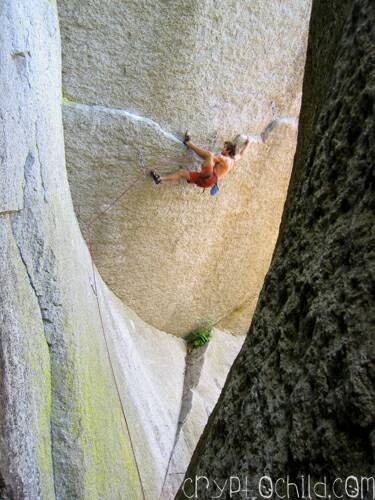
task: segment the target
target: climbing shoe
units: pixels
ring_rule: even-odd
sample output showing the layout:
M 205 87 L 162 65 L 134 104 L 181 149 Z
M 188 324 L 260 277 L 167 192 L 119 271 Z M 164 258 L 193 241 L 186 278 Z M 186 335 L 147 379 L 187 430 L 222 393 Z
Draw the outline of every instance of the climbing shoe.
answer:
M 156 184 L 160 184 L 161 182 L 160 175 L 155 172 L 156 171 L 151 170 L 150 173 L 150 175 L 155 183 Z
M 187 130 L 184 135 L 183 143 L 186 147 L 187 145 L 187 141 L 188 143 L 191 139 L 191 137 L 189 133 L 188 132 Z

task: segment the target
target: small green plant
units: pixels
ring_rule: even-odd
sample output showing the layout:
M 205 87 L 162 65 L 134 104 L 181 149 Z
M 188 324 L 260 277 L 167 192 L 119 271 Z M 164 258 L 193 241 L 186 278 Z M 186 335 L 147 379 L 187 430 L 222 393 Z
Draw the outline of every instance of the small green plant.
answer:
M 191 347 L 196 348 L 200 347 L 209 342 L 214 324 L 212 320 L 210 320 L 202 326 L 199 327 L 192 332 L 185 338 L 188 343 Z

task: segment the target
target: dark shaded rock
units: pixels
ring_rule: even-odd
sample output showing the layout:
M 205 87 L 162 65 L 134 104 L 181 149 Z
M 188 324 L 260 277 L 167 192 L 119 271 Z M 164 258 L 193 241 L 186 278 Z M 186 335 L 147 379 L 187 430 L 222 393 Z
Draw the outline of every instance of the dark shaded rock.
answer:
M 0 500 L 13 500 L 14 498 L 14 496 L 11 488 L 5 483 L 4 479 L 0 472 Z
M 206 475 L 210 483 L 200 480 L 195 498 L 211 498 L 219 493 L 212 481 L 217 480 L 221 485 L 232 476 L 247 478 L 257 488 L 259 477 L 266 473 L 274 479 L 288 475 L 300 484 L 301 475 L 329 482 L 348 475 L 369 476 L 374 473 L 375 365 L 375 240 L 374 221 L 375 195 L 374 191 L 375 127 L 375 5 L 373 1 L 327 2 L 316 0 L 313 6 L 298 148 L 278 242 L 247 339 L 229 374 L 222 394 L 194 454 L 186 476 L 185 493 L 193 494 L 191 478 Z M 244 491 L 231 498 L 247 498 Z M 187 498 L 181 490 L 175 499 Z M 220 498 L 230 498 L 227 488 Z

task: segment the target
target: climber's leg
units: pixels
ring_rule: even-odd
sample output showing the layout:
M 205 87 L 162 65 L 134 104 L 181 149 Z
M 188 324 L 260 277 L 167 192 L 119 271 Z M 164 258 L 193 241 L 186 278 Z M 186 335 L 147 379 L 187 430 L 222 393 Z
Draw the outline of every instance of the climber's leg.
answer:
M 190 178 L 190 172 L 187 170 L 181 170 L 175 173 L 164 176 L 160 176 L 160 181 L 164 182 L 167 181 L 178 181 L 183 178 L 187 180 L 191 179 Z
M 168 182 L 172 181 L 176 182 L 181 179 L 185 179 L 189 182 L 195 183 L 198 178 L 200 174 L 209 175 L 211 174 L 214 168 L 214 156 L 210 153 L 209 155 L 202 163 L 200 172 L 192 172 L 188 170 L 181 170 L 169 175 L 161 176 L 156 172 L 154 170 L 150 171 L 150 174 L 156 184 L 158 184 L 161 182 Z
M 191 149 L 202 158 L 206 160 L 206 159 L 213 158 L 213 153 L 209 151 L 203 149 L 199 147 L 192 143 L 192 141 L 188 141 L 187 143 L 186 141 L 186 146 L 190 149 Z
M 190 182 L 191 177 L 196 175 L 196 172 L 191 172 L 188 170 L 180 170 L 178 172 L 164 176 L 160 176 L 159 178 L 161 182 L 170 181 L 178 181 L 183 178 Z M 213 156 L 211 153 L 210 156 L 205 159 L 201 166 L 201 172 L 207 175 L 212 172 L 214 165 L 214 161 Z

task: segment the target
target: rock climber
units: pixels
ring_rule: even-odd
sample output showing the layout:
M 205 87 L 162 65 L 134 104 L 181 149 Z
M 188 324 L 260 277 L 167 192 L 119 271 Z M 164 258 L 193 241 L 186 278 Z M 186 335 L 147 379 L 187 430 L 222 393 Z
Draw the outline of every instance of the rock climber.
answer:
M 232 169 L 235 162 L 243 158 L 247 151 L 250 143 L 248 137 L 236 155 L 236 147 L 235 143 L 228 141 L 224 142 L 222 151 L 219 155 L 215 155 L 211 152 L 196 146 L 191 140 L 190 135 L 186 132 L 184 138 L 183 143 L 197 154 L 204 160 L 202 164 L 200 172 L 195 172 L 187 170 L 182 170 L 172 174 L 161 176 L 154 170 L 150 171 L 150 174 L 156 184 L 167 181 L 178 181 L 181 179 L 186 179 L 188 183 L 195 184 L 198 186 L 205 188 L 216 186 L 216 190 L 210 194 L 214 194 L 218 190 L 217 185 L 218 180 L 223 178 Z

